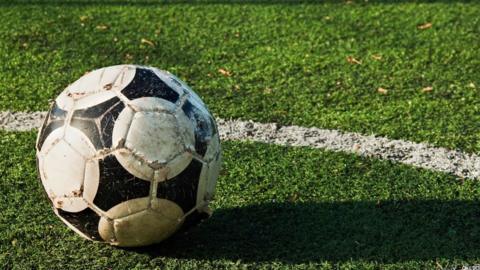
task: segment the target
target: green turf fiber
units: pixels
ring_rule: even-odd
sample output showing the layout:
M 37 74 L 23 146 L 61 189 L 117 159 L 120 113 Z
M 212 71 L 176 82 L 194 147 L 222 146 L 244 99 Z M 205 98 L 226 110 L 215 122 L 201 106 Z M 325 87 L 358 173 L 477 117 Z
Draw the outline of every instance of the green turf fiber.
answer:
M 122 63 L 136 63 L 156 66 L 170 71 L 186 81 L 198 92 L 217 116 L 339 129 L 430 143 L 471 152 L 480 151 L 480 3 L 472 1 L 402 1 L 385 4 L 329 3 L 290 4 L 285 1 L 237 1 L 230 5 L 221 0 L 156 5 L 151 1 L 90 1 L 86 0 L 40 1 L 34 6 L 27 0 L 0 4 L 0 110 L 46 110 L 48 104 L 67 84 L 93 68 Z M 302 148 L 290 148 L 253 143 L 225 142 L 224 169 L 219 182 L 214 216 L 202 225 L 159 245 L 140 249 L 120 249 L 85 241 L 77 236 L 55 217 L 44 197 L 35 172 L 34 133 L 0 133 L 0 269 L 189 269 L 282 269 L 446 269 L 480 262 L 480 182 L 460 179 L 447 175 L 352 155 Z M 417 26 L 431 22 L 432 27 L 422 30 Z M 347 57 L 353 57 L 362 64 L 348 63 Z M 380 87 L 388 90 L 385 95 L 376 91 Z
M 480 15 L 479 2 L 421 1 L 400 1 L 399 5 L 390 0 L 387 4 L 330 3 L 322 4 L 288 4 L 284 1 L 238 1 L 230 5 L 222 1 L 208 1 L 204 4 L 177 4 L 155 5 L 150 1 L 65 1 L 57 5 L 54 1 L 38 1 L 43 4 L 0 4 L 0 110 L 45 110 L 49 101 L 68 84 L 92 68 L 122 63 L 146 64 L 169 70 L 185 80 L 200 93 L 215 114 L 224 118 L 236 118 L 338 129 L 383 135 L 395 138 L 429 142 L 433 144 L 472 152 L 480 150 Z M 362 63 L 353 65 L 346 60 L 351 56 Z M 422 30 L 417 26 L 431 22 L 433 27 Z M 380 87 L 388 90 L 385 95 L 376 91 Z
M 301 148 L 289 148 L 252 143 L 224 142 L 224 169 L 219 180 L 217 198 L 213 205 L 215 213 L 211 219 L 184 235 L 180 235 L 160 245 L 138 249 L 120 249 L 86 241 L 79 237 L 56 218 L 49 206 L 36 177 L 34 151 L 35 133 L 10 133 L 0 132 L 0 206 L 0 269 L 144 269 L 148 268 L 169 269 L 189 268 L 200 269 L 294 268 L 299 269 L 399 269 L 412 268 L 417 269 L 447 267 L 480 262 L 480 206 L 477 201 L 480 191 L 480 181 L 461 181 L 453 177 L 384 161 L 366 159 L 351 155 Z

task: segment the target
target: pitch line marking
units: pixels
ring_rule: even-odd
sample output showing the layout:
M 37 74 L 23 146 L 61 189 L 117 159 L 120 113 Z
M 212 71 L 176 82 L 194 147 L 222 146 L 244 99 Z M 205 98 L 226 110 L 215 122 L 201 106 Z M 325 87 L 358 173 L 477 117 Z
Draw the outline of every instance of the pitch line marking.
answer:
M 353 153 L 366 157 L 370 157 L 393 161 L 413 166 L 452 174 L 462 178 L 480 178 L 480 156 L 433 146 L 423 143 L 418 143 L 400 140 L 396 140 L 370 135 L 334 130 L 296 126 L 281 126 L 275 123 L 258 123 L 251 121 L 217 119 L 220 136 L 221 140 L 231 140 L 250 141 L 287 146 L 303 146 L 340 152 Z M 0 129 L 11 131 L 28 131 L 40 127 L 46 112 L 7 112 L 0 112 Z

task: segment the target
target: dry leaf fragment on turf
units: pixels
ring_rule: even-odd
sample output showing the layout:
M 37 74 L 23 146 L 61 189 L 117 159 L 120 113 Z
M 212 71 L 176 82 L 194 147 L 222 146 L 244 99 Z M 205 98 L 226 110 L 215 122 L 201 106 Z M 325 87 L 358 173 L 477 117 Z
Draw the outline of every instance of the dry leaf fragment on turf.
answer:
M 107 27 L 109 26 L 105 25 L 101 24 L 103 25 L 98 25 L 97 24 L 96 29 L 101 30 L 106 30 L 109 28 Z
M 421 92 L 422 91 L 424 93 L 431 92 L 433 89 L 433 87 L 430 86 L 422 88 Z
M 378 93 L 386 95 L 388 92 L 388 90 L 384 88 L 380 87 L 377 89 L 377 91 Z
M 155 44 L 151 41 L 147 39 L 143 38 L 142 37 L 141 42 L 142 44 L 146 44 L 152 47 L 155 47 Z
M 351 64 L 361 64 L 361 61 L 358 60 L 351 56 L 348 56 L 347 58 L 347 62 L 349 62 Z
M 432 23 L 428 22 L 429 23 L 425 23 L 417 26 L 418 29 L 423 30 L 428 29 L 432 27 Z
M 373 59 L 378 61 L 382 59 L 382 56 L 380 55 L 373 55 L 371 56 L 372 58 Z
M 219 71 L 218 72 L 222 74 L 222 75 L 226 77 L 230 77 L 231 75 L 231 74 L 228 70 L 221 68 L 217 70 Z
M 132 55 L 128 53 L 127 52 L 124 56 L 125 59 L 128 60 L 132 60 L 133 59 L 133 55 Z

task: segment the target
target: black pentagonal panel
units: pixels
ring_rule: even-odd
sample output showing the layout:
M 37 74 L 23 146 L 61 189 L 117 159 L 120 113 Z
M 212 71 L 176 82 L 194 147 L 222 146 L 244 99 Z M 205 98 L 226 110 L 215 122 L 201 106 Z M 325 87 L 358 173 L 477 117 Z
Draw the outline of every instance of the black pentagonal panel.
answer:
M 196 107 L 189 101 L 187 100 L 182 107 L 183 112 L 192 120 L 195 125 L 195 149 L 198 154 L 202 156 L 205 154 L 207 149 L 209 140 L 210 140 L 214 133 L 214 124 L 212 127 L 212 120 L 210 116 L 206 114 Z
M 107 156 L 107 157 L 99 162 L 100 170 L 100 177 L 98 190 L 94 200 L 94 204 L 103 210 L 106 211 L 115 206 L 125 201 L 137 198 L 148 197 L 150 188 L 150 182 L 137 178 L 124 169 L 118 161 L 115 156 Z
M 97 118 L 104 114 L 107 111 L 113 106 L 120 101 L 118 97 L 114 97 L 110 99 L 94 106 L 83 109 L 76 110 L 73 115 L 74 118 L 93 118 L 91 119 Z
M 208 143 L 206 141 L 202 141 L 202 140 L 197 138 L 197 136 L 196 135 L 195 142 L 195 150 L 199 155 L 204 156 L 206 152 L 208 147 Z
M 198 109 L 188 100 L 186 100 L 182 107 L 182 109 L 186 116 L 190 118 L 191 119 L 196 119 L 196 115 L 195 117 L 196 112 Z
M 103 117 L 100 122 L 101 133 L 101 137 L 103 141 L 105 147 L 109 148 L 112 147 L 112 134 L 115 122 L 122 110 L 124 109 L 125 105 L 121 102 L 119 102 L 110 109 Z
M 104 148 L 97 125 L 94 120 L 78 119 L 73 118 L 70 123 L 71 126 L 76 128 L 83 132 L 89 139 L 97 150 L 100 150 Z
M 51 107 L 45 119 L 41 129 L 41 133 L 39 137 L 37 148 L 40 151 L 42 147 L 44 142 L 50 133 L 51 133 L 56 129 L 62 127 L 64 124 L 65 118 L 66 120 L 67 111 L 63 110 L 54 102 Z
M 179 95 L 176 91 L 171 88 L 156 75 L 152 70 L 143 68 L 137 68 L 135 75 L 133 79 L 121 92 L 127 97 L 132 100 L 137 98 L 146 97 L 155 97 L 164 99 L 174 103 L 179 99 Z
M 58 120 L 63 120 L 65 119 L 67 115 L 67 111 L 60 109 L 56 103 L 52 106 L 52 107 L 49 113 L 49 117 L 51 121 Z
M 100 218 L 94 211 L 89 208 L 76 213 L 72 213 L 68 212 L 58 209 L 58 213 L 73 226 L 93 240 L 102 240 L 98 232 L 98 225 Z
M 182 208 L 185 213 L 189 211 L 196 206 L 196 201 L 198 184 L 202 167 L 202 163 L 196 160 L 192 160 L 185 170 L 175 177 L 165 181 L 159 183 L 157 190 L 157 197 L 167 199 L 176 203 Z
M 47 123 L 43 129 L 42 128 L 41 133 L 39 136 L 38 144 L 37 146 L 38 150 L 41 150 L 43 145 L 43 144 L 48 136 L 50 134 L 55 130 L 64 126 L 64 120 L 55 120 L 57 121 L 52 121 Z

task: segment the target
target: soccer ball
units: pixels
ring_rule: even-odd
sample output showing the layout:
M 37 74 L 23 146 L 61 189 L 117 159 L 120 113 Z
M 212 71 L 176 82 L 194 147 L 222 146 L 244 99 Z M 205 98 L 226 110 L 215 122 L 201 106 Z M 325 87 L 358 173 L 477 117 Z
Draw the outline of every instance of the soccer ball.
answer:
M 215 120 L 199 97 L 182 81 L 170 73 L 151 67 L 128 65 L 117 65 L 96 70 L 86 74 L 65 89 L 54 102 L 39 132 L 36 145 L 37 155 L 37 166 L 41 182 L 57 216 L 69 227 L 87 239 L 104 242 L 119 246 L 142 246 L 160 242 L 180 230 L 184 230 L 210 216 L 208 204 L 213 198 L 221 161 L 220 142 Z

